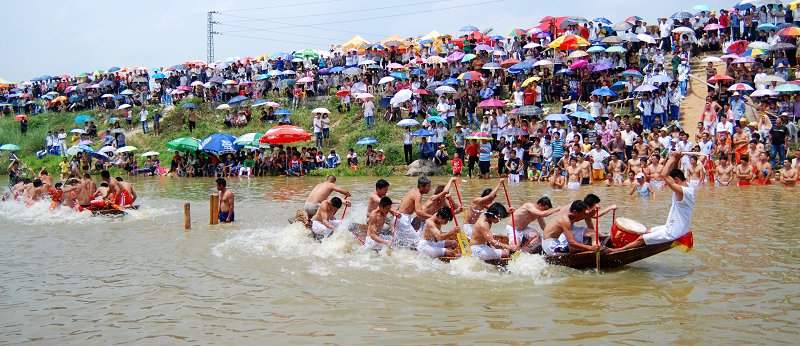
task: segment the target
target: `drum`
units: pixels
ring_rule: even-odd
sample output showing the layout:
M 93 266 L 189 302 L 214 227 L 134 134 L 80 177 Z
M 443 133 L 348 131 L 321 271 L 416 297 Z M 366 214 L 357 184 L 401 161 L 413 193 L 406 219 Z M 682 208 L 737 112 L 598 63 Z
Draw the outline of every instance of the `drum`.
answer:
M 620 248 L 634 241 L 643 234 L 647 233 L 647 228 L 642 224 L 631 219 L 619 217 L 621 218 L 616 218 L 611 230 L 611 242 L 614 248 Z

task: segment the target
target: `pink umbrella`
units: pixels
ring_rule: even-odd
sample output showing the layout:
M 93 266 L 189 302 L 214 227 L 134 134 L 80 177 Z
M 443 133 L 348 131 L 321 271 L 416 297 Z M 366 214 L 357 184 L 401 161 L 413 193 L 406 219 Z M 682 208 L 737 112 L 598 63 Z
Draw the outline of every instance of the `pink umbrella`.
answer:
M 490 51 L 494 49 L 490 46 L 486 44 L 479 44 L 479 45 L 475 47 L 475 51 L 481 51 L 479 50 Z
M 93 141 L 91 140 L 85 139 L 87 140 L 82 140 L 76 145 L 86 145 L 88 146 L 93 144 Z
M 750 85 L 743 83 L 737 83 L 728 88 L 729 91 L 750 91 L 755 90 Z
M 741 56 L 734 54 L 725 54 L 720 57 L 720 59 L 726 60 L 731 59 L 737 59 Z
M 311 83 L 315 80 L 311 77 L 302 77 L 295 82 L 300 83 Z
M 489 99 L 479 103 L 478 108 L 502 108 L 506 107 L 506 103 L 502 101 L 495 99 Z
M 582 59 L 575 62 L 569 66 L 569 69 L 574 70 L 578 69 L 589 64 L 588 61 Z
M 180 85 L 182 86 L 178 86 L 177 89 L 187 91 L 191 91 L 191 88 L 190 87 L 185 85 Z
M 461 60 L 465 55 L 466 54 L 460 51 L 458 51 L 449 55 L 446 59 L 449 62 L 457 62 Z
M 266 104 L 265 102 L 265 106 L 270 107 L 276 108 L 280 108 L 281 106 L 277 102 L 269 101 Z
M 715 24 L 709 24 L 704 27 L 704 30 L 707 31 L 717 30 L 727 28 L 724 26 L 719 24 Z
M 396 63 L 391 63 L 386 66 L 387 69 L 402 69 L 406 66 Z

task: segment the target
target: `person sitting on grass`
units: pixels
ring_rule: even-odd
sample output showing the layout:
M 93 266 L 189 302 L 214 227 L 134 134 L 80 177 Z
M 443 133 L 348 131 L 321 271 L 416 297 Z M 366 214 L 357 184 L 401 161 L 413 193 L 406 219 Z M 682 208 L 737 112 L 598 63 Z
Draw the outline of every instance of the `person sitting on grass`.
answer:
M 335 150 L 331 150 L 327 158 L 326 164 L 328 168 L 334 168 L 340 164 L 341 160 L 339 155 L 337 154 Z
M 378 149 L 375 160 L 376 165 L 379 164 L 383 164 L 385 161 L 385 157 L 384 150 L 382 149 Z
M 359 163 L 357 155 L 351 147 L 348 151 L 347 157 L 347 162 L 351 169 L 356 170 L 358 169 L 358 163 Z

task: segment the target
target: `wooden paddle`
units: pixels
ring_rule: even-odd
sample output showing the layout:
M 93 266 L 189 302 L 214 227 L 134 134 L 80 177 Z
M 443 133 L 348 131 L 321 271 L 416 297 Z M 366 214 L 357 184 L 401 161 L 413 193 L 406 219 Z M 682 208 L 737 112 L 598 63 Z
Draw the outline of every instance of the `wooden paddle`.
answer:
M 519 246 L 517 236 L 514 217 L 513 212 L 511 213 L 512 231 L 514 243 L 515 246 Z M 512 208 L 505 183 L 505 180 L 501 180 L 501 184 L 502 184 L 509 209 L 513 209 Z M 513 256 L 514 258 L 518 258 L 519 256 L 519 249 L 518 247 Z
M 598 209 L 598 214 L 596 218 L 595 229 L 596 237 L 595 242 L 596 240 L 596 245 L 600 245 L 599 238 L 599 211 Z M 597 251 L 596 252 L 596 270 L 598 274 L 600 270 L 600 250 L 599 250 Z
M 346 203 L 345 205 L 342 216 L 341 215 L 341 220 L 344 220 L 347 210 L 348 205 Z
M 466 233 L 462 230 L 456 234 L 456 238 L 460 248 L 462 256 L 470 257 L 472 256 L 471 247 Z M 461 213 L 463 221 L 466 222 L 466 217 L 465 212 L 458 187 L 456 181 L 454 181 L 454 185 L 460 205 L 461 203 L 462 211 Z M 457 220 L 456 222 L 458 227 Z M 452 210 L 452 204 L 451 207 Z

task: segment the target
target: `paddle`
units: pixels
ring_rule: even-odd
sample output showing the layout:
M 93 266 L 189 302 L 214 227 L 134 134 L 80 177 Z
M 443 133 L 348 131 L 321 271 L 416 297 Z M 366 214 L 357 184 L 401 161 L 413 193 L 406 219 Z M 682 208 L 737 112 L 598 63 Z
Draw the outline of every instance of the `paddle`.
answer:
M 599 238 L 599 210 L 596 218 L 595 229 L 596 241 L 596 245 L 600 245 Z M 600 252 L 599 248 L 597 252 L 596 250 L 596 270 L 598 274 L 600 270 Z
M 472 255 L 471 249 L 468 238 L 464 231 L 460 230 L 456 235 L 457 241 L 459 245 L 461 252 L 461 256 L 471 257 Z M 457 195 L 459 202 L 462 207 L 462 212 L 461 212 L 464 222 L 466 222 L 466 217 L 465 212 L 458 187 L 456 181 L 454 181 L 454 185 Z
M 347 210 L 348 205 L 346 203 L 345 205 L 342 216 L 341 215 L 341 220 L 344 220 Z
M 512 231 L 514 243 L 515 246 L 519 246 L 517 237 L 514 217 L 513 212 L 511 213 Z M 505 180 L 501 180 L 501 184 L 502 184 L 509 209 L 513 209 L 512 208 L 505 183 Z M 519 256 L 519 248 L 516 249 L 518 250 L 514 252 L 514 258 L 518 258 Z

